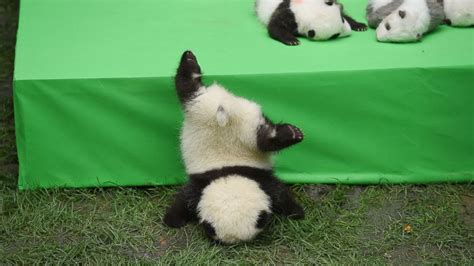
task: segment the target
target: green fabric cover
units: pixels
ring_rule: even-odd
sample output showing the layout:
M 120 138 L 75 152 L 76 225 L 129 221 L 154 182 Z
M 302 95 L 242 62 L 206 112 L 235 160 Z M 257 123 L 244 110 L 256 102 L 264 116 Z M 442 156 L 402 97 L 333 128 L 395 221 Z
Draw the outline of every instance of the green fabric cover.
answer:
M 474 180 L 474 29 L 441 27 L 418 43 L 406 44 L 377 43 L 373 29 L 362 33 L 353 32 L 351 37 L 324 42 L 302 41 L 300 46 L 288 47 L 269 38 L 264 27 L 257 20 L 253 12 L 254 0 L 175 0 L 171 1 L 127 0 L 22 0 L 17 47 L 14 88 L 17 141 L 20 166 L 19 189 L 59 187 L 178 184 L 186 180 L 180 156 L 178 138 L 182 115 L 172 81 L 181 53 L 188 48 L 196 54 L 209 83 L 216 80 L 238 95 L 248 97 L 260 103 L 267 114 L 276 121 L 286 121 L 301 127 L 305 133 L 304 142 L 276 156 L 276 171 L 287 182 L 370 184 L 375 183 L 421 183 Z M 345 0 L 345 10 L 359 20 L 364 20 L 365 1 Z

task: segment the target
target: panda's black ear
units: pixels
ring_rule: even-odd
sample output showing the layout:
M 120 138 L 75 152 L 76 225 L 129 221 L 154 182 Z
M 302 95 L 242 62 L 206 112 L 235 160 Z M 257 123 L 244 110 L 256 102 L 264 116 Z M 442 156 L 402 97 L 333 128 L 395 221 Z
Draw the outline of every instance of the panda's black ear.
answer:
M 185 51 L 182 55 L 175 79 L 175 84 L 179 100 L 183 104 L 184 104 L 192 99 L 199 88 L 203 86 L 201 76 L 202 74 L 201 69 L 194 54 L 190 51 Z
M 224 109 L 222 105 L 219 105 L 217 110 L 216 113 L 216 120 L 218 124 L 220 127 L 224 127 L 228 124 L 229 118 L 228 114 L 225 109 Z
M 402 19 L 405 18 L 406 14 L 406 11 L 400 10 L 399 11 L 399 15 Z

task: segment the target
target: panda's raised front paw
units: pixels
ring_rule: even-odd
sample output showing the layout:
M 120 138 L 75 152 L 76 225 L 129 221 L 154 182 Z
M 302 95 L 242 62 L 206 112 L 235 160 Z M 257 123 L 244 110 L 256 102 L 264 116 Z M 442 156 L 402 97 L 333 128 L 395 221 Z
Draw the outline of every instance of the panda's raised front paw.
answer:
M 302 141 L 304 139 L 304 135 L 302 131 L 298 128 L 295 126 L 288 124 L 282 124 L 284 125 L 279 125 L 277 128 L 277 134 L 276 136 L 279 141 L 285 146 L 289 146 L 297 143 Z
M 184 52 L 181 58 L 179 69 L 179 72 L 183 74 L 187 75 L 191 74 L 191 77 L 199 76 L 201 73 L 200 67 L 195 56 L 190 50 Z
M 366 31 L 368 28 L 366 24 L 362 23 L 353 23 L 355 24 L 351 25 L 351 28 L 356 31 Z

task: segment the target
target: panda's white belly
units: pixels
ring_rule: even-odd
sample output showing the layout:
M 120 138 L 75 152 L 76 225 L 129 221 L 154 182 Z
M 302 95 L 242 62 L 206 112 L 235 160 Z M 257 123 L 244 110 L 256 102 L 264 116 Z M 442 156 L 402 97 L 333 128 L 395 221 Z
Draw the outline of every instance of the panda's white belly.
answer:
M 210 183 L 203 191 L 197 209 L 200 221 L 207 221 L 215 228 L 216 238 L 226 243 L 233 243 L 252 239 L 255 235 L 261 231 L 256 225 L 261 210 L 271 213 L 270 208 L 271 204 L 269 196 L 259 187 L 258 183 L 253 180 L 237 175 L 232 175 L 220 178 Z

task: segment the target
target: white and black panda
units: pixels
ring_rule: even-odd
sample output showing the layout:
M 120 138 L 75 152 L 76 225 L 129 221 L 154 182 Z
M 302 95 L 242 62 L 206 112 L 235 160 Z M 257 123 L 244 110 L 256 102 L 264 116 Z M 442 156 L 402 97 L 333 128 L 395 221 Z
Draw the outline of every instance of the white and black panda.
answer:
M 351 30 L 364 31 L 368 28 L 365 24 L 356 21 L 348 15 L 344 14 L 342 5 L 335 0 L 256 0 L 255 7 L 256 12 L 259 19 L 267 27 L 270 37 L 287 45 L 298 45 L 299 43 L 297 36 L 304 36 L 313 40 L 327 40 L 351 35 Z
M 448 25 L 464 27 L 474 26 L 474 0 L 444 0 L 444 9 L 446 17 L 446 21 Z
M 376 29 L 376 37 L 379 42 L 407 42 L 420 41 L 424 34 L 432 31 L 442 24 L 445 16 L 444 15 L 442 0 L 369 0 L 367 8 L 367 17 L 369 26 Z
M 219 243 L 229 244 L 251 240 L 262 230 L 269 221 L 273 213 L 284 215 L 297 219 L 304 218 L 304 211 L 291 196 L 287 187 L 277 179 L 272 170 L 271 154 L 275 152 L 303 141 L 303 133 L 296 127 L 289 124 L 275 124 L 263 114 L 259 105 L 246 99 L 235 96 L 216 83 L 206 87 L 201 83 L 201 69 L 193 53 L 187 50 L 182 56 L 175 80 L 178 96 L 184 111 L 184 120 L 181 135 L 181 151 L 189 181 L 177 194 L 173 203 L 167 211 L 163 222 L 170 227 L 178 228 L 193 220 L 197 220 L 203 227 L 208 236 Z

